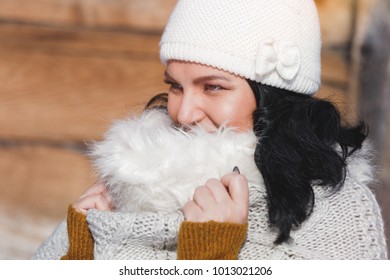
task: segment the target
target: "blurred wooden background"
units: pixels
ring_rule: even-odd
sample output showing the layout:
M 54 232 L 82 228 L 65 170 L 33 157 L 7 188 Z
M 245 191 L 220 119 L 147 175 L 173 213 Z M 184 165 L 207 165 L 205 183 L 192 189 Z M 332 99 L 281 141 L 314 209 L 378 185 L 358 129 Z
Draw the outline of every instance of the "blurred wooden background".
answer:
M 139 112 L 150 97 L 167 89 L 162 81 L 163 66 L 159 63 L 158 44 L 160 36 L 175 0 L 34 0 L 0 0 L 0 259 L 29 259 L 32 253 L 66 215 L 67 205 L 72 202 L 89 186 L 94 182 L 94 176 L 85 153 L 88 142 L 99 139 L 113 120 L 127 116 L 132 112 Z M 377 163 L 381 173 L 376 191 L 383 210 L 386 224 L 390 226 L 390 175 L 386 173 L 390 166 L 390 117 L 389 113 L 390 69 L 390 23 L 388 19 L 390 5 L 388 0 L 317 0 L 321 21 L 323 37 L 323 84 L 319 96 L 333 99 L 338 104 L 345 120 L 352 121 L 361 116 L 370 122 L 372 139 L 378 152 Z

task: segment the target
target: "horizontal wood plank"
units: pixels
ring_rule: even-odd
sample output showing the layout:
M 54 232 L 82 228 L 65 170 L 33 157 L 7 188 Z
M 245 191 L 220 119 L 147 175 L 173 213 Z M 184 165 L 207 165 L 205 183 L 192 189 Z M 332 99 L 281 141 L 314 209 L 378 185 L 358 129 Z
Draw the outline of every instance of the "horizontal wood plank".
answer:
M 27 213 L 31 217 L 35 216 L 44 217 L 48 219 L 59 219 L 65 217 L 67 206 L 80 196 L 82 192 L 95 181 L 88 158 L 81 153 L 66 149 L 53 148 L 42 146 L 20 146 L 18 147 L 0 147 L 0 177 L 3 178 L 0 183 L 0 202 L 2 208 L 18 206 L 16 211 L 12 214 L 21 213 Z
M 161 33 L 172 10 L 177 0 L 165 0 L 163 1 L 151 0 L 62 0 L 2 0 L 0 3 L 0 21 L 15 21 L 33 24 L 41 24 L 70 27 L 68 26 L 95 28 L 129 30 L 137 29 L 141 31 Z
M 146 101 L 155 94 L 167 90 L 162 81 L 163 68 L 158 57 L 158 43 L 164 26 L 176 0 L 159 1 L 155 0 L 0 0 L 0 178 L 0 258 L 28 258 L 59 221 L 65 217 L 67 205 L 77 198 L 95 179 L 87 158 L 83 153 L 84 143 L 101 137 L 113 120 L 141 111 Z M 322 64 L 322 86 L 317 96 L 331 100 L 341 110 L 344 121 L 353 122 L 356 115 L 350 101 L 351 79 L 351 68 L 345 54 L 349 49 L 352 32 L 355 28 L 353 61 L 360 64 L 360 47 L 366 36 L 368 23 L 372 18 L 372 11 L 379 0 L 316 0 L 321 22 L 323 47 Z M 383 211 L 385 222 L 389 223 L 389 210 L 390 193 L 386 187 L 376 189 Z M 381 178 L 385 185 L 389 185 L 390 177 L 386 171 L 390 163 L 389 142 L 387 140 L 383 158 Z
M 341 52 L 329 50 L 323 50 L 321 59 L 322 65 L 322 76 L 321 74 L 322 83 L 325 83 L 337 87 L 341 90 L 346 91 L 348 87 L 350 76 L 350 68 L 349 63 L 346 57 L 344 52 Z
M 39 52 L 51 55 L 63 55 L 82 56 L 87 57 L 92 56 L 122 59 L 151 60 L 159 60 L 159 47 L 160 35 L 140 34 L 132 32 L 121 33 L 113 32 L 98 32 L 81 29 L 62 29 L 50 27 L 17 24 L 13 23 L 0 23 L 0 49 L 3 54 L 10 49 L 14 51 L 29 52 Z
M 320 20 L 322 37 L 322 41 L 324 48 L 343 47 L 347 47 L 352 37 L 354 16 L 354 4 L 357 2 L 354 0 L 316 0 L 315 2 L 317 6 L 319 14 Z
M 0 85 L 0 138 L 66 140 L 82 141 L 99 138 L 108 125 L 114 119 L 121 118 L 133 111 L 139 111 L 152 96 L 167 89 L 163 82 L 163 67 L 158 58 L 158 41 L 156 37 L 131 35 L 116 36 L 110 33 L 78 32 L 60 31 L 56 40 L 53 29 L 32 28 L 22 29 L 21 33 L 13 32 L 18 26 L 0 25 Z
M 38 54 L 25 54 L 8 52 L 0 55 L 0 60 L 8 62 L 0 67 L 0 121 L 1 125 L 0 138 L 18 138 L 64 140 L 84 140 L 97 139 L 113 119 L 122 118 L 134 110 L 138 110 L 156 93 L 163 91 L 166 87 L 161 84 L 163 69 L 159 62 L 131 61 L 109 59 L 49 56 Z
M 0 24 L 0 85 L 0 122 L 2 126 L 0 138 L 7 139 L 26 139 L 68 141 L 86 141 L 99 138 L 114 119 L 122 118 L 133 111 L 140 111 L 145 103 L 155 94 L 166 90 L 166 86 L 162 83 L 163 68 L 158 57 L 158 46 L 159 36 L 102 32 L 80 31 L 32 26 L 23 26 L 15 24 Z M 337 53 L 324 51 L 322 78 L 327 85 L 335 88 L 339 91 L 345 91 L 347 86 L 348 72 L 347 62 Z
M 37 0 L 33 1 L 27 0 L 2 0 L 0 3 L 0 20 L 4 22 L 21 22 L 33 24 L 42 24 L 59 26 L 96 28 L 114 30 L 138 30 L 142 32 L 150 32 L 161 33 L 174 6 L 177 0 L 166 0 L 162 1 L 152 0 L 114 0 L 110 1 L 100 0 Z M 353 15 L 353 6 L 354 0 L 318 0 L 316 2 L 320 16 L 323 41 L 324 46 L 338 46 L 347 44 L 351 38 Z
M 124 117 L 131 112 L 140 108 L 155 94 L 166 89 L 162 82 L 163 67 L 158 62 L 132 61 L 92 58 L 47 56 L 48 55 L 14 53 L 10 51 L 5 54 L 0 53 L 0 60 L 4 62 L 0 68 L 0 121 L 1 125 L 0 138 L 10 138 L 78 140 L 97 139 L 113 119 Z

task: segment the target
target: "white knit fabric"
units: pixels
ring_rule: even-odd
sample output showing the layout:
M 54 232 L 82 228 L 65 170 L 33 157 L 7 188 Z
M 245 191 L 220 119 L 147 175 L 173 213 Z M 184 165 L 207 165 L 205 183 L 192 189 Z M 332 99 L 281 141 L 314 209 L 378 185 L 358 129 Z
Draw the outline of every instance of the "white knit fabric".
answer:
M 234 145 L 227 149 L 226 142 L 238 143 L 233 134 L 224 139 L 223 133 L 213 134 L 194 133 L 190 141 L 167 124 L 168 118 L 158 112 L 150 112 L 140 118 L 131 120 L 132 131 L 127 131 L 127 127 L 120 122 L 116 124 L 116 129 L 112 129 L 103 142 L 113 138 L 118 140 L 111 150 L 118 152 L 119 160 L 135 161 L 143 169 L 137 170 L 139 178 L 145 177 L 144 183 L 148 182 L 150 171 L 156 168 L 153 159 L 158 162 L 163 160 L 167 166 L 160 166 L 171 170 L 173 175 L 176 167 L 182 165 L 191 167 L 182 168 L 177 176 L 165 177 L 164 172 L 158 172 L 161 181 L 170 180 L 172 188 L 180 189 L 182 179 L 187 176 L 192 177 L 194 172 L 202 171 L 214 175 L 230 171 L 231 166 L 237 165 L 248 179 L 250 187 L 249 223 L 247 239 L 239 254 L 239 259 L 387 259 L 387 252 L 383 226 L 380 210 L 373 194 L 367 186 L 372 180 L 372 169 L 367 160 L 367 152 L 366 148 L 359 151 L 349 159 L 346 180 L 342 190 L 331 196 L 322 187 L 314 186 L 315 198 L 315 208 L 309 219 L 298 229 L 292 232 L 293 243 L 275 246 L 273 242 L 276 238 L 276 233 L 269 225 L 266 204 L 266 194 L 262 179 L 254 166 L 253 160 L 239 162 L 248 155 L 240 156 L 244 146 L 253 153 L 252 135 L 248 132 L 237 136 L 243 145 Z M 88 211 L 87 220 L 95 241 L 95 259 L 175 259 L 178 230 L 183 219 L 181 211 L 163 212 L 147 212 L 137 209 L 123 208 L 126 212 L 102 212 L 95 210 Z M 55 231 L 42 245 L 33 256 L 34 259 L 58 259 L 66 253 L 68 245 L 65 221 Z M 197 167 L 205 164 L 203 157 L 191 156 L 196 145 L 198 153 L 203 153 L 209 159 L 206 169 Z M 227 158 L 236 150 L 238 152 L 235 160 L 229 159 L 228 164 L 215 160 L 216 157 Z M 154 135 L 156 126 L 164 128 L 159 131 L 160 139 L 155 141 L 148 137 L 139 137 L 143 135 Z M 130 143 L 127 147 L 121 146 L 122 140 Z M 119 183 L 118 186 L 127 188 L 132 186 Z M 137 185 L 148 188 L 142 182 L 138 181 Z M 139 153 L 145 157 L 133 157 Z M 121 181 L 119 175 L 117 183 Z
M 318 14 L 313 0 L 211 0 L 179 0 L 167 24 L 160 43 L 160 58 L 165 65 L 170 60 L 178 60 L 198 63 L 215 67 L 261 83 L 310 95 L 316 93 L 320 85 L 321 67 L 320 53 L 321 49 L 321 38 Z

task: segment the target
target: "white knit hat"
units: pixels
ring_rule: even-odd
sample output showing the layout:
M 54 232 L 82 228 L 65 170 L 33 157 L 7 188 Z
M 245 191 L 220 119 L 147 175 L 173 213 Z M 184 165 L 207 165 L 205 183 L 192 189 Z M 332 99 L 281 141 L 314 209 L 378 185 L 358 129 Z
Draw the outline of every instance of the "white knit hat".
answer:
M 313 0 L 179 0 L 172 14 L 166 27 L 160 43 L 160 59 L 166 65 L 168 61 L 173 59 L 198 63 L 215 67 L 254 81 L 280 88 L 311 95 L 317 92 L 320 85 L 321 67 L 320 53 L 321 49 L 321 38 L 318 14 Z

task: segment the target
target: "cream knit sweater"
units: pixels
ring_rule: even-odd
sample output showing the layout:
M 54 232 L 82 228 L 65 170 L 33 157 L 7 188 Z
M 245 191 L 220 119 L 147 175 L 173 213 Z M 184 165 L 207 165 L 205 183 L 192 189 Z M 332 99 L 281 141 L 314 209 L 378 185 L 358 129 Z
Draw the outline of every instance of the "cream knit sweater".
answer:
M 154 133 L 157 127 L 166 127 L 160 133 L 158 147 L 153 150 L 155 136 L 150 138 L 131 152 L 125 154 L 121 148 L 116 149 L 120 155 L 143 161 L 142 157 L 136 157 L 136 153 L 145 154 L 146 159 L 151 152 L 157 160 L 163 160 L 168 171 L 179 164 L 184 167 L 188 164 L 194 167 L 184 174 L 186 167 L 176 176 L 165 176 L 162 170 L 155 179 L 162 182 L 169 180 L 171 186 L 180 186 L 182 179 L 194 173 L 195 167 L 204 161 L 205 156 L 208 160 L 207 168 L 203 172 L 211 172 L 207 176 L 230 172 L 232 165 L 238 165 L 242 173 L 248 178 L 250 190 L 250 203 L 247 238 L 239 254 L 239 259 L 387 259 L 387 252 L 383 226 L 380 210 L 373 194 L 367 186 L 373 181 L 372 169 L 367 159 L 368 152 L 366 147 L 354 154 L 348 161 L 347 177 L 344 185 L 340 191 L 332 195 L 321 187 L 314 186 L 315 198 L 315 206 L 311 217 L 298 229 L 291 232 L 292 242 L 288 244 L 273 245 L 277 233 L 269 225 L 267 214 L 265 186 L 253 162 L 253 149 L 256 141 L 251 133 L 235 136 L 228 131 L 212 136 L 197 132 L 192 136 L 172 133 L 172 128 L 168 124 L 169 120 L 159 113 L 154 112 L 139 119 L 135 119 L 126 122 L 139 127 L 131 127 L 130 134 L 124 133 L 130 128 L 122 123 L 117 123 L 116 128 L 108 133 L 107 138 L 116 139 L 123 137 L 124 143 L 130 143 L 135 139 L 140 139 L 137 131 L 143 134 L 148 133 L 148 129 Z M 141 207 L 128 209 L 122 201 L 122 211 L 110 212 L 102 212 L 95 210 L 88 211 L 87 220 L 95 242 L 95 259 L 176 259 L 177 236 L 183 217 L 180 211 L 155 211 L 151 208 L 146 210 Z M 33 259 L 58 259 L 65 254 L 69 245 L 66 226 L 66 222 L 62 222 L 34 254 Z M 133 178 L 116 174 L 111 169 L 111 188 L 120 185 L 124 190 L 116 193 L 119 198 L 132 188 L 131 184 L 124 184 Z M 157 159 L 156 150 L 164 150 L 165 144 L 172 149 L 171 153 L 162 152 L 165 158 Z M 196 143 L 199 159 L 195 154 L 188 156 L 194 148 L 191 143 Z M 173 194 L 167 197 L 170 206 L 175 199 Z M 147 169 L 146 161 L 129 168 L 140 166 Z M 174 208 L 179 208 L 183 204 L 179 198 Z M 191 196 L 191 189 L 188 185 L 185 196 Z M 178 157 L 178 152 L 187 156 L 187 163 L 182 157 Z M 99 155 L 105 158 L 104 152 L 100 149 Z M 143 185 L 141 181 L 137 181 L 137 186 Z M 171 134 L 163 138 L 164 133 Z M 105 170 L 109 166 L 100 166 Z M 138 194 L 139 200 L 143 196 Z M 185 144 L 179 145 L 182 140 Z

